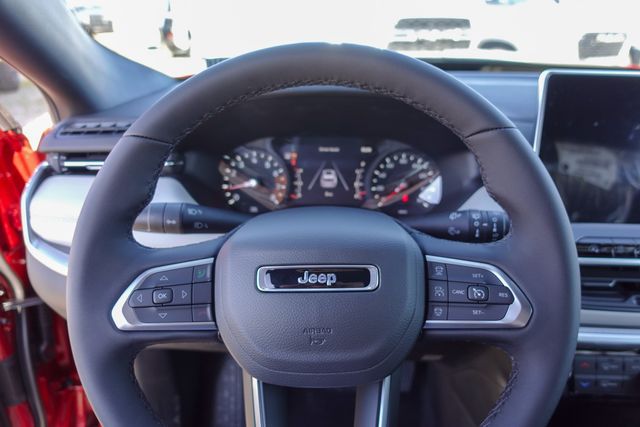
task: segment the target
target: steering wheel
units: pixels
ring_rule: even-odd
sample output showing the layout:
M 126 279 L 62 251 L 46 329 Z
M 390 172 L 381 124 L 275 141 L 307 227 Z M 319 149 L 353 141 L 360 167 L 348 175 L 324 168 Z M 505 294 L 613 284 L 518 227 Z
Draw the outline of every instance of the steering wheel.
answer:
M 120 140 L 97 175 L 82 210 L 72 244 L 67 290 L 68 323 L 73 354 L 85 391 L 101 423 L 106 426 L 150 426 L 158 424 L 133 376 L 133 360 L 142 349 L 159 343 L 222 341 L 244 372 L 247 425 L 266 426 L 279 425 L 281 412 L 271 386 L 320 387 L 356 386 L 355 426 L 392 426 L 398 367 L 419 340 L 425 344 L 442 340 L 476 341 L 500 347 L 510 355 L 513 369 L 503 392 L 482 426 L 544 426 L 562 393 L 576 343 L 580 300 L 577 259 L 568 219 L 553 183 L 526 140 L 508 119 L 485 99 L 453 77 L 425 63 L 393 52 L 352 45 L 300 44 L 262 50 L 225 61 L 185 81 L 144 113 Z M 276 211 L 257 216 L 223 237 L 196 245 L 167 249 L 141 247 L 132 237 L 132 222 L 151 199 L 163 164 L 174 148 L 202 124 L 230 108 L 276 90 L 311 85 L 340 86 L 367 91 L 403 102 L 450 129 L 476 157 L 487 192 L 505 209 L 513 223 L 508 236 L 496 243 L 476 244 L 439 240 L 414 230 L 381 213 L 362 209 L 331 207 L 310 207 Z M 453 303 L 467 291 L 476 305 Z M 441 300 L 443 288 L 448 294 L 449 302 Z

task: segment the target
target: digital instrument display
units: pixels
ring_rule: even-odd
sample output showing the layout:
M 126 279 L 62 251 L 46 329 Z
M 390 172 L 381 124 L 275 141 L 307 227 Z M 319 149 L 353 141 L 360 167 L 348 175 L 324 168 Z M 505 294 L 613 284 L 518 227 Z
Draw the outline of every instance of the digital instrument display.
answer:
M 217 168 L 222 178 L 221 186 L 227 205 L 242 212 L 257 213 L 289 207 L 315 205 L 334 205 L 360 207 L 382 211 L 398 216 L 421 215 L 441 203 L 443 182 L 438 166 L 430 156 L 398 141 L 344 137 L 331 137 L 297 136 L 289 138 L 264 138 L 241 145 L 221 159 Z
M 572 222 L 640 223 L 640 75 L 635 73 L 587 73 L 552 72 L 548 74 L 544 84 L 541 113 L 542 124 L 537 141 L 541 158 L 556 184 Z
M 295 137 L 287 139 L 275 139 L 274 148 L 283 158 L 289 166 L 292 179 L 292 187 L 290 193 L 291 205 L 301 204 L 308 205 L 328 205 L 335 204 L 349 206 L 361 206 L 367 193 L 365 186 L 365 175 L 367 166 L 374 160 L 377 154 L 376 147 L 360 139 L 350 138 Z

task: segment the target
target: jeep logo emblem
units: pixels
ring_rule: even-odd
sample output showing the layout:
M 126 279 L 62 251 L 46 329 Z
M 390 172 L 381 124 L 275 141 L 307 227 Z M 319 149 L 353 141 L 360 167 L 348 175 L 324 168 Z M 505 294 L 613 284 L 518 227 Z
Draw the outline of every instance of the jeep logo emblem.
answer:
M 268 266 L 259 268 L 257 274 L 257 289 L 263 292 L 303 292 L 342 291 L 373 291 L 379 286 L 379 271 L 376 266 L 368 265 L 303 265 L 301 266 Z
M 311 273 L 307 270 L 305 270 L 303 276 L 297 279 L 298 284 L 306 284 L 308 283 L 313 284 L 317 283 L 322 284 L 326 284 L 326 286 L 332 286 L 337 281 L 336 274 L 332 273 L 326 273 L 328 274 L 322 273 L 317 274 L 315 273 Z

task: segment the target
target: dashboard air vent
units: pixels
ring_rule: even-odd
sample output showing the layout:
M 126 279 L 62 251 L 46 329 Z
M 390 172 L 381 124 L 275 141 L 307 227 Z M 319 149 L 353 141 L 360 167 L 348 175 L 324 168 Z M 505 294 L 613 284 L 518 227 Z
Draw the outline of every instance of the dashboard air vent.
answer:
M 102 122 L 76 122 L 67 124 L 59 131 L 59 135 L 64 136 L 95 135 L 122 135 L 130 126 L 132 122 L 124 121 L 104 121 Z
M 59 173 L 94 173 L 101 169 L 107 156 L 107 153 L 47 153 L 47 161 L 54 170 Z M 183 154 L 174 152 L 166 160 L 161 174 L 165 175 L 177 174 L 181 172 L 184 166 L 185 162 Z
M 640 239 L 626 238 L 595 238 L 585 237 L 578 240 L 576 244 L 579 257 L 616 258 L 640 258 Z
M 99 170 L 102 166 L 107 155 L 104 153 L 72 153 L 68 154 L 56 153 L 49 153 L 47 156 L 47 160 L 50 166 L 57 172 L 67 172 L 71 171 L 76 172 L 86 172 Z
M 581 270 L 582 294 L 582 308 L 587 309 L 625 311 L 640 311 L 640 266 L 590 266 L 582 265 Z

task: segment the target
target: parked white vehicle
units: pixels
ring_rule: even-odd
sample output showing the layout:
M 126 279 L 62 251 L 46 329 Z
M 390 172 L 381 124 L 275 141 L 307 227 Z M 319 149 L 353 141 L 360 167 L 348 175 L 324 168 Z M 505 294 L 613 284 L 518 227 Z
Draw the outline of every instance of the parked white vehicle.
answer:
M 442 0 L 428 0 L 411 9 L 406 9 L 396 22 L 395 31 L 388 45 L 390 49 L 408 52 L 415 56 L 426 57 L 440 56 L 473 57 L 486 57 L 482 50 L 495 50 L 495 59 L 561 64 L 594 63 L 624 66 L 629 64 L 629 53 L 634 28 L 624 16 L 633 16 L 631 3 L 619 0 L 606 3 L 587 0 L 533 0 L 513 1 L 465 0 L 463 4 Z

